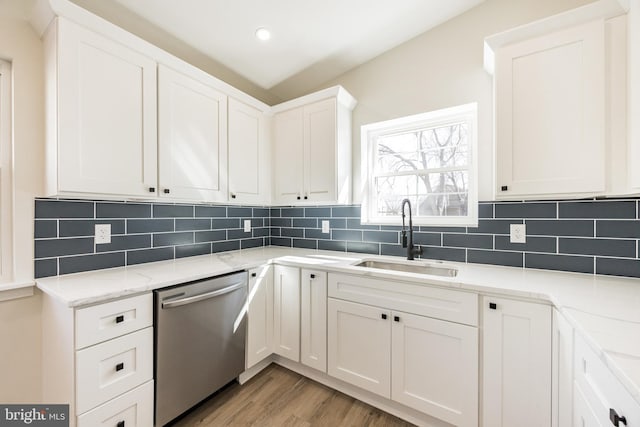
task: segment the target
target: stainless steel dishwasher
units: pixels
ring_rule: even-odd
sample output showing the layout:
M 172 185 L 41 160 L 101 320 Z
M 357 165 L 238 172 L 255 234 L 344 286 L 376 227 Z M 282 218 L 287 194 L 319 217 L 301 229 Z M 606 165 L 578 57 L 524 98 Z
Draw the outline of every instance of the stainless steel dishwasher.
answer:
M 162 426 L 180 415 L 237 377 L 245 368 L 245 345 L 246 325 L 244 309 L 247 296 L 247 272 L 241 272 L 154 291 L 155 319 L 155 426 Z

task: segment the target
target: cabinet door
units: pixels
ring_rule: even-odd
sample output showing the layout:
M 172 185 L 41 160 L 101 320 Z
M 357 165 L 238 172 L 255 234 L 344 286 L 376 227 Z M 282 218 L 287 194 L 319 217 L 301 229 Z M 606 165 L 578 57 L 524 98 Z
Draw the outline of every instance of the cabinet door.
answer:
M 393 400 L 458 426 L 478 426 L 478 329 L 473 327 L 395 311 L 392 314 L 392 379 L 391 396 Z
M 304 187 L 303 198 L 307 197 L 309 202 L 319 202 L 336 201 L 336 169 L 337 165 L 336 138 L 336 100 L 332 98 L 309 105 L 304 108 Z
M 297 362 L 300 360 L 300 272 L 298 268 L 285 266 L 275 265 L 274 270 L 274 352 L 277 354 Z
M 384 397 L 390 399 L 391 329 L 390 311 L 376 307 L 328 298 L 328 374 L 334 377 Z
M 510 197 L 524 195 L 568 194 L 603 191 L 605 187 L 605 108 L 604 25 L 602 21 L 598 21 L 510 45 L 496 51 L 496 149 L 497 197 Z
M 303 189 L 303 146 L 304 140 L 303 107 L 290 110 L 274 115 L 274 148 L 273 153 L 274 165 L 274 203 L 279 204 L 292 204 L 301 200 Z
M 558 311 L 553 309 L 553 339 L 552 343 L 553 353 L 553 361 L 552 382 L 553 386 L 552 405 L 552 414 L 553 412 L 552 424 L 554 427 L 573 426 L 573 358 L 574 357 L 573 350 L 574 345 L 573 340 L 573 328 Z
M 227 201 L 227 101 L 226 96 L 206 84 L 162 66 L 159 66 L 159 104 L 158 108 L 159 126 L 159 193 L 162 197 L 201 201 Z
M 273 267 L 269 266 L 264 266 L 249 271 L 248 318 L 247 335 L 246 368 L 248 369 L 267 357 L 273 353 L 273 324 L 274 318 L 273 305 Z
M 303 269 L 301 272 L 301 363 L 323 372 L 327 372 L 327 273 L 320 271 Z
M 156 64 L 153 60 L 119 44 L 63 19 L 58 20 L 57 96 L 57 158 L 58 191 L 131 196 L 145 196 L 154 195 L 157 177 L 156 82 Z
M 551 426 L 551 307 L 545 305 L 498 298 L 483 297 L 483 393 L 483 425 L 495 427 L 519 426 L 524 427 Z
M 574 383 L 573 396 L 573 423 L 563 425 L 561 426 L 570 425 L 574 427 L 603 427 L 607 425 L 600 423 L 592 407 L 590 406 L 578 385 Z
M 264 202 L 267 197 L 267 188 L 269 181 L 267 151 L 265 135 L 265 122 L 262 112 L 230 97 L 228 103 L 228 126 L 229 200 L 242 203 L 247 202 Z

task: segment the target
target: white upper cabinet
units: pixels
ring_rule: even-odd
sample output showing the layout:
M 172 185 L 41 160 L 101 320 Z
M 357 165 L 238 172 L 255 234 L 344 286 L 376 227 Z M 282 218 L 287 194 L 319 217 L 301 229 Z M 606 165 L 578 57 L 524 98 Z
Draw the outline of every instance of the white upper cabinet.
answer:
M 594 192 L 605 190 L 605 145 L 604 22 L 596 21 L 587 24 L 511 45 L 497 51 L 495 79 L 496 112 L 497 196 L 536 195 Z
M 233 202 L 246 203 L 267 202 L 269 198 L 269 159 L 268 155 L 269 149 L 267 137 L 267 128 L 268 123 L 263 112 L 233 98 L 229 98 L 228 105 L 228 154 L 229 200 Z
M 156 62 L 124 45 L 90 31 L 63 18 L 58 18 L 50 27 L 44 38 L 46 55 L 47 127 L 47 195 L 67 194 L 72 195 L 91 194 L 133 196 L 155 195 L 157 178 L 156 135 Z
M 208 84 L 160 65 L 158 82 L 159 156 L 159 196 L 164 197 L 200 201 L 222 202 L 227 200 L 227 96 Z
M 273 142 L 274 176 L 274 204 L 302 204 L 351 203 L 351 112 L 356 102 L 342 87 L 335 87 L 295 100 L 274 107 Z
M 534 199 L 550 197 L 581 197 L 596 195 L 629 193 L 625 169 L 615 165 L 626 165 L 625 80 L 625 21 L 614 17 L 624 13 L 624 8 L 615 0 L 600 0 L 588 5 L 485 38 L 485 68 L 494 75 L 495 111 L 495 195 L 497 199 Z

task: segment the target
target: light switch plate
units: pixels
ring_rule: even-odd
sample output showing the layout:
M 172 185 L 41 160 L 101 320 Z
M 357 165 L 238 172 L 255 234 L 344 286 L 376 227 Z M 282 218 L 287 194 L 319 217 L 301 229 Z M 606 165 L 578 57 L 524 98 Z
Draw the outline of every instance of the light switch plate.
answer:
M 322 223 L 322 233 L 329 233 L 330 231 L 330 222 L 327 220 L 323 220 Z
M 244 220 L 244 232 L 251 232 L 251 220 Z
M 526 224 L 510 224 L 510 243 L 526 243 Z
M 95 237 L 94 235 L 95 244 L 106 244 L 111 243 L 111 224 L 95 224 Z

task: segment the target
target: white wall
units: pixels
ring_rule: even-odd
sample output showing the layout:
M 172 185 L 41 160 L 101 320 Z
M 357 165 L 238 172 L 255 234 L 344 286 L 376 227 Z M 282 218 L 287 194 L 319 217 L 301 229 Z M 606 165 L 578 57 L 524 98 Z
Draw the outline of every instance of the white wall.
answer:
M 14 207 L 14 269 L 16 281 L 26 281 L 33 278 L 33 229 L 34 197 L 40 194 L 42 187 L 43 150 L 44 138 L 43 67 L 43 53 L 40 41 L 27 22 L 6 9 L 8 3 L 1 3 L 0 8 L 0 57 L 12 63 L 13 101 Z M 41 397 L 40 376 L 41 351 L 40 296 L 0 302 L 0 402 L 39 402 Z
M 488 0 L 483 4 L 348 72 L 322 85 L 319 89 L 337 84 L 344 86 L 358 101 L 353 117 L 353 148 L 354 202 L 360 203 L 360 125 L 476 101 L 479 105 L 479 200 L 492 200 L 493 148 L 492 79 L 483 69 L 483 41 L 485 37 L 535 20 L 586 4 L 590 0 Z

